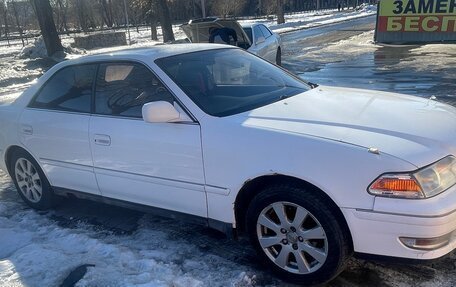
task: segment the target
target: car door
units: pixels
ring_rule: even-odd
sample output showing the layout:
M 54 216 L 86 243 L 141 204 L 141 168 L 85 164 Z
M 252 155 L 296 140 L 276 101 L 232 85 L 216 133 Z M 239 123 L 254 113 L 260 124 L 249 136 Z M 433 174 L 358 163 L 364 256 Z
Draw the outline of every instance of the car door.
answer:
M 156 101 L 168 101 L 183 112 L 182 108 L 170 92 L 144 64 L 128 62 L 100 64 L 96 82 L 94 112 L 90 120 L 90 138 L 96 176 L 102 196 L 206 217 L 207 211 L 202 156 L 200 127 L 196 121 L 181 123 L 146 123 L 142 118 L 141 108 L 146 103 Z
M 267 50 L 266 39 L 261 30 L 260 25 L 255 25 L 254 27 L 253 25 L 253 30 L 254 48 L 255 54 L 267 60 L 270 60 L 266 58 L 267 54 Z
M 96 65 L 78 65 L 65 67 L 58 71 L 44 84 L 21 114 L 19 122 L 19 135 L 22 143 L 38 161 L 46 174 L 51 185 L 56 188 L 71 189 L 93 194 L 99 194 L 99 192 L 94 173 L 88 133 L 90 114 L 92 89 L 96 71 Z
M 258 25 L 261 31 L 265 38 L 265 42 L 263 43 L 265 47 L 264 52 L 264 58 L 273 63 L 277 62 L 276 61 L 276 57 L 278 46 L 279 45 L 278 41 L 275 36 L 274 38 L 272 32 L 265 26 L 261 24 L 259 25 Z

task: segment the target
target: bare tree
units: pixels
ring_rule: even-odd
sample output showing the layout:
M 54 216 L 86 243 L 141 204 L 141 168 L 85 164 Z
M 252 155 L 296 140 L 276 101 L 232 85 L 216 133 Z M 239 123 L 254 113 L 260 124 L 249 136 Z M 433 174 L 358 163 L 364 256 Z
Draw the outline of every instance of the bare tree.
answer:
M 34 8 L 35 12 L 45 44 L 47 51 L 48 56 L 52 56 L 58 52 L 64 51 L 55 26 L 52 9 L 49 0 L 31 0 L 32 5 Z
M 150 2 L 149 5 L 150 8 L 149 13 L 150 22 L 151 32 L 151 40 L 157 41 L 158 40 L 157 25 L 157 15 L 156 10 L 157 12 L 157 6 L 155 1 L 148 1 Z
M 13 9 L 13 13 L 15 18 L 17 30 L 18 30 L 23 47 L 25 44 L 23 36 L 23 32 L 22 28 L 20 24 L 19 17 L 16 5 L 15 1 L 11 2 Z
M 284 11 L 283 7 L 284 5 L 284 1 L 282 0 L 277 0 L 277 24 L 281 24 L 285 23 Z
M 7 5 L 3 2 L 1 2 L 2 6 L 2 14 L 4 26 L 4 31 L 5 37 L 7 40 L 8 45 L 10 44 L 9 39 L 9 32 L 8 15 L 8 9 Z
M 270 15 L 276 13 L 277 9 L 277 0 L 262 0 L 260 4 L 261 6 L 260 10 L 267 15 Z
M 212 8 L 212 12 L 214 12 L 219 15 L 223 17 L 227 17 L 229 15 L 234 15 L 236 16 L 240 14 L 245 7 L 246 5 L 246 0 L 234 0 L 230 1 L 222 0 L 214 0 Z
M 166 0 L 156 0 L 158 11 L 158 15 L 159 17 L 162 30 L 163 38 L 163 42 L 168 42 L 173 41 L 175 40 L 173 31 L 172 26 L 171 19 L 169 11 Z
M 101 8 L 100 7 L 101 12 L 101 16 L 103 21 L 106 25 L 108 27 L 113 27 L 113 22 L 114 24 L 113 17 L 112 0 L 100 0 L 100 4 Z

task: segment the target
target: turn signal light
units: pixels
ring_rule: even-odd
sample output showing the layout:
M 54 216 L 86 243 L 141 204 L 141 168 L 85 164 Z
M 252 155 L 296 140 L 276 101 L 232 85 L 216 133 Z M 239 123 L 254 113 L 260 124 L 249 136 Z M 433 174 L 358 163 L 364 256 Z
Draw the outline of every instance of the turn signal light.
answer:
M 370 193 L 377 195 L 397 197 L 416 198 L 422 198 L 423 196 L 422 190 L 420 186 L 414 178 L 406 176 L 393 176 L 389 177 L 387 176 L 383 176 L 375 181 L 369 188 Z

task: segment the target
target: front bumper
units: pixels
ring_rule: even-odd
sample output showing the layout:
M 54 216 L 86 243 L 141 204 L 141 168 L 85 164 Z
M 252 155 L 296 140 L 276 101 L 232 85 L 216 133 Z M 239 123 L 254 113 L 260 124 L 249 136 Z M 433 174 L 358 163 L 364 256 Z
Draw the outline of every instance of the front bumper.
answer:
M 348 208 L 341 208 L 351 232 L 355 252 L 375 255 L 415 259 L 436 259 L 449 253 L 456 248 L 456 185 L 445 192 L 432 198 L 420 200 L 397 199 L 376 197 L 373 210 L 367 210 Z M 426 250 L 407 247 L 399 238 L 432 239 L 443 237 L 447 238 L 450 233 L 448 243 Z

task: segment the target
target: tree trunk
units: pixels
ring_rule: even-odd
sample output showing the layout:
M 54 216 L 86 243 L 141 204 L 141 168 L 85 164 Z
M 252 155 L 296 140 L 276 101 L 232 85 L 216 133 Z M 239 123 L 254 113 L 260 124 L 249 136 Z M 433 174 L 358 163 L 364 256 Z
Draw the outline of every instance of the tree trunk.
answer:
M 31 0 L 32 5 L 35 11 L 39 24 L 41 32 L 47 51 L 47 55 L 50 56 L 54 55 L 57 52 L 62 52 L 63 48 L 59 37 L 57 33 L 53 17 L 52 9 L 50 5 L 49 0 Z
M 15 18 L 16 24 L 16 26 L 20 35 L 20 37 L 22 44 L 23 48 L 25 45 L 25 44 L 23 36 L 23 31 L 20 25 L 19 18 L 17 10 L 16 4 L 13 0 L 13 2 L 11 2 L 13 7 L 13 13 Z
M 152 19 L 151 22 L 151 40 L 158 41 L 157 27 L 157 23 L 155 19 Z
M 9 33 L 8 18 L 8 14 L 7 7 L 8 6 L 4 5 L 3 13 L 4 19 L 4 33 L 7 40 L 8 46 L 10 45 L 9 37 Z
M 169 10 L 167 5 L 166 0 L 155 0 L 157 1 L 158 13 L 161 25 L 163 37 L 163 41 L 164 43 L 168 42 L 173 41 L 175 40 L 173 32 L 171 20 Z
M 277 0 L 277 24 L 281 24 L 285 23 L 285 20 L 283 8 L 283 0 Z

